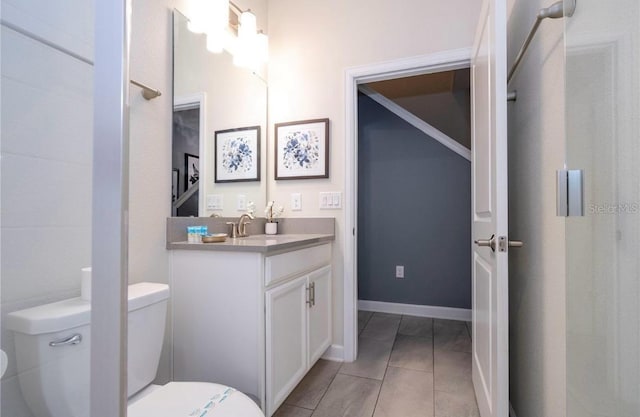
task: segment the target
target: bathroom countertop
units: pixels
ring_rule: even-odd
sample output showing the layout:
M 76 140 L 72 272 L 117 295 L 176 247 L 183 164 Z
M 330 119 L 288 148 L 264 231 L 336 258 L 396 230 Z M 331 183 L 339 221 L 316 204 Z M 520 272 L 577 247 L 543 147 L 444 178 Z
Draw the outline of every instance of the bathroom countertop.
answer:
M 167 249 L 174 250 L 195 250 L 257 252 L 267 254 L 271 254 L 275 252 L 298 249 L 332 241 L 336 238 L 333 234 L 281 234 L 277 235 L 252 235 L 247 237 L 237 238 L 227 238 L 226 242 L 214 243 L 189 243 L 184 241 L 180 242 L 167 242 Z

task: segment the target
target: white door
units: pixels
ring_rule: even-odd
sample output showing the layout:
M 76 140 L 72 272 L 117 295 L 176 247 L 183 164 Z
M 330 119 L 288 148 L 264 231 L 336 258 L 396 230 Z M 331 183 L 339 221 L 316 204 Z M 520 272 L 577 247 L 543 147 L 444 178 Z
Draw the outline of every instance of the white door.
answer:
M 473 239 L 479 241 L 473 247 L 473 288 L 472 297 L 473 321 L 472 376 L 481 417 L 508 417 L 508 251 L 500 252 L 499 238 L 508 239 L 507 167 L 506 28 L 506 0 L 484 0 L 474 44 L 472 62 L 472 211 Z M 488 245 L 493 235 L 492 245 L 495 251 Z
M 266 413 L 270 417 L 304 376 L 307 370 L 307 277 L 306 275 L 266 291 L 265 297 L 266 317 Z
M 308 313 L 309 320 L 308 324 L 309 346 L 309 367 L 311 367 L 322 355 L 330 345 L 332 337 L 331 317 L 332 313 L 331 288 L 331 267 L 330 265 L 309 273 L 309 284 L 311 287 L 311 302 L 309 306 Z

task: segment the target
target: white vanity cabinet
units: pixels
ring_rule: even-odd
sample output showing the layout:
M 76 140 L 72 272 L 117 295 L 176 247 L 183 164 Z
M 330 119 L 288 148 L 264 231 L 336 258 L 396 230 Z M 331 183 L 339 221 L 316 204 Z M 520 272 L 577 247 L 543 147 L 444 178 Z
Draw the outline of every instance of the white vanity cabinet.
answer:
M 175 380 L 206 381 L 230 385 L 252 396 L 258 401 L 266 415 L 270 417 L 330 345 L 332 333 L 331 322 L 331 243 L 325 243 L 314 246 L 275 252 L 192 250 L 173 250 L 171 256 L 173 336 L 173 371 Z
M 274 412 L 329 346 L 331 342 L 331 266 L 326 266 L 282 284 L 276 285 L 266 291 L 266 407 L 268 414 Z

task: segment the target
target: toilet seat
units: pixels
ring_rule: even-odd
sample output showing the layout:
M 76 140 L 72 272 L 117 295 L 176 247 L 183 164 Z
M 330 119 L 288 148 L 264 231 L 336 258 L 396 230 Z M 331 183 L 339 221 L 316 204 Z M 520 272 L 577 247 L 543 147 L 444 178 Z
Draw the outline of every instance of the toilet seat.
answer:
M 220 384 L 199 382 L 170 382 L 141 398 L 128 407 L 128 417 L 251 417 L 265 417 L 258 406 L 246 395 L 232 388 Z

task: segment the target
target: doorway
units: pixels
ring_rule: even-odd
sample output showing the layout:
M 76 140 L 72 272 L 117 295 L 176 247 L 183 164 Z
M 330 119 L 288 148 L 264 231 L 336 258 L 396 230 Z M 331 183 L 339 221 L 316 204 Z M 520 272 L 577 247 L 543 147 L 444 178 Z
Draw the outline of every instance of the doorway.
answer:
M 358 116 L 358 90 L 364 84 L 400 78 L 470 68 L 471 50 L 464 49 L 421 57 L 369 66 L 349 69 L 346 73 L 346 98 L 347 102 L 346 115 L 346 147 L 345 151 L 346 159 L 345 210 L 346 214 L 345 229 L 344 297 L 344 360 L 348 362 L 355 360 L 357 356 L 358 330 L 357 310 L 358 288 L 358 194 Z
M 467 321 L 471 321 L 471 262 L 471 247 L 459 243 L 471 241 L 471 181 L 470 70 L 465 68 L 370 83 L 360 85 L 358 99 L 358 270 L 358 304 L 360 310 L 372 311 Z
M 387 394 L 395 387 L 408 383 L 416 396 L 414 406 L 420 409 L 436 408 L 442 413 L 464 410 L 464 415 L 478 415 L 472 379 L 471 330 L 471 247 L 460 242 L 471 242 L 471 178 L 469 65 L 460 68 L 358 84 L 355 161 L 357 165 L 355 187 L 357 191 L 355 242 L 355 280 L 358 302 L 357 361 L 343 364 L 338 374 L 383 381 L 376 410 L 385 410 L 390 414 L 404 414 Z M 457 387 L 452 386 L 453 378 L 457 378 Z
M 182 97 L 176 97 L 174 101 L 172 133 L 172 185 L 171 190 L 172 216 L 185 217 L 193 216 L 197 217 L 203 204 L 199 179 L 203 174 L 201 156 L 205 156 L 203 150 L 205 126 L 205 97 L 203 93 Z

